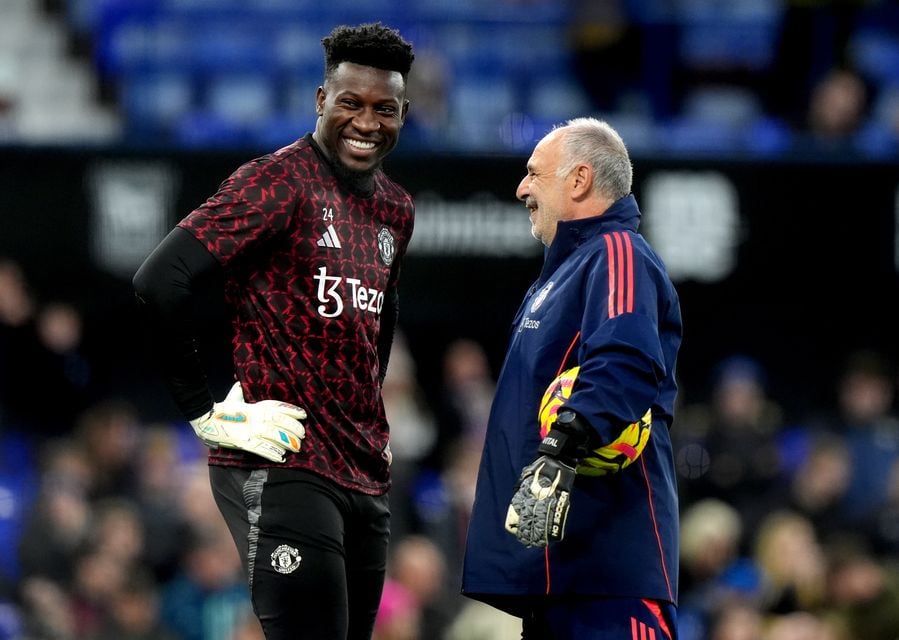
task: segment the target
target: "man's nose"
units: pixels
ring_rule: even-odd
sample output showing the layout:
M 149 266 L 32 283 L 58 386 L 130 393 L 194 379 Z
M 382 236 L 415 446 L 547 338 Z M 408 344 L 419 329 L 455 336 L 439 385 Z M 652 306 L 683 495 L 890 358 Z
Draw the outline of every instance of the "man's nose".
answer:
M 354 127 L 361 132 L 365 133 L 377 131 L 380 127 L 380 123 L 374 111 L 369 109 L 363 109 L 354 117 L 353 122 Z
M 516 195 L 517 199 L 524 201 L 527 197 L 529 192 L 528 188 L 529 186 L 528 182 L 528 178 L 526 175 L 521 181 L 518 186 L 516 191 Z

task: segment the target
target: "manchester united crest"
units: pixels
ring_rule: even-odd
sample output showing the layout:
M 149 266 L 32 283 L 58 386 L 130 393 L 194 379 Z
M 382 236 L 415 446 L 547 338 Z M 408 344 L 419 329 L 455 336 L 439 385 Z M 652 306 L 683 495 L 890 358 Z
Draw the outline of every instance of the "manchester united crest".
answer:
M 276 571 L 283 574 L 289 574 L 296 570 L 299 566 L 302 559 L 297 549 L 286 544 L 282 544 L 275 549 L 271 556 L 271 564 Z
M 553 286 L 555 282 L 551 281 L 545 285 L 545 286 L 538 294 L 533 301 L 530 309 L 532 313 L 535 312 L 542 305 Z
M 378 232 L 377 241 L 381 259 L 386 265 L 390 266 L 394 259 L 396 251 L 394 237 L 388 228 L 383 228 Z

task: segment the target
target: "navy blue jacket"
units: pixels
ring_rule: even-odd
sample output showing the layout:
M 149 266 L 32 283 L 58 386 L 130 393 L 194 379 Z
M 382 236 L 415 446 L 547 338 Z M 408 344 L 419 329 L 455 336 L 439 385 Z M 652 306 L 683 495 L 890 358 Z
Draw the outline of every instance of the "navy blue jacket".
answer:
M 538 281 L 532 286 L 515 317 L 510 342 L 491 411 L 467 541 L 462 586 L 463 594 L 520 615 L 521 596 L 564 594 L 649 598 L 676 603 L 678 572 L 678 510 L 674 464 L 670 436 L 676 394 L 675 363 L 683 332 L 678 297 L 662 263 L 637 230 L 641 214 L 633 195 L 616 201 L 604 214 L 586 219 L 560 222 Z M 651 436 L 644 452 L 633 464 L 616 474 L 597 477 L 578 476 L 574 485 L 565 539 L 543 550 L 526 548 L 503 528 L 507 509 L 522 468 L 536 459 L 539 440 L 538 405 L 547 386 L 559 372 L 577 364 L 582 367 L 566 405 L 588 420 L 604 443 L 614 440 L 627 424 L 637 421 L 651 406 L 653 417 Z

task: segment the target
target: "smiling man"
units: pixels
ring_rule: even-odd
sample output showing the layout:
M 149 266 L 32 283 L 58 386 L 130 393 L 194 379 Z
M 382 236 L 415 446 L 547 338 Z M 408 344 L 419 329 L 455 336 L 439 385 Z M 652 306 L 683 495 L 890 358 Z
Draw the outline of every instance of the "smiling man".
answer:
M 379 24 L 335 28 L 324 40 L 325 77 L 315 96 L 318 119 L 314 132 L 275 152 L 242 165 L 221 185 L 217 193 L 182 220 L 150 255 L 135 276 L 134 285 L 152 342 L 176 404 L 201 440 L 209 447 L 210 478 L 214 496 L 235 540 L 247 573 L 254 608 L 268 640 L 370 638 L 383 587 L 389 531 L 388 491 L 390 452 L 381 389 L 398 314 L 397 288 L 401 262 L 412 233 L 414 208 L 411 196 L 381 171 L 381 162 L 396 145 L 408 107 L 406 81 L 413 59 L 412 47 L 396 31 Z M 211 276 L 224 278 L 226 300 L 232 313 L 234 386 L 223 401 L 215 402 L 206 380 L 190 312 Z
M 522 618 L 522 640 L 640 639 L 677 640 L 678 512 L 675 470 L 670 434 L 677 391 L 675 368 L 683 331 L 678 296 L 662 261 L 639 232 L 641 213 L 632 191 L 633 170 L 624 141 L 609 124 L 592 118 L 576 118 L 552 130 L 536 145 L 515 194 L 528 209 L 532 235 L 545 245 L 544 266 L 516 314 L 488 423 L 468 533 L 462 581 L 462 593 Z

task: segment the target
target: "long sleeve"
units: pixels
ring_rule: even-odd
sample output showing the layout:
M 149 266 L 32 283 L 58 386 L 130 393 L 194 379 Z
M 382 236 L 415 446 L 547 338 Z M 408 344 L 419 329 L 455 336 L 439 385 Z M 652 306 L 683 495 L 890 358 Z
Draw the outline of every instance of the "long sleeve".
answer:
M 399 315 L 399 299 L 398 292 L 396 288 L 389 289 L 385 296 L 385 302 L 380 321 L 380 329 L 377 342 L 377 349 L 379 361 L 379 376 L 382 383 L 386 375 L 389 359 L 394 338 Z
M 585 282 L 586 296 L 580 334 L 578 361 L 581 365 L 577 388 L 568 404 L 573 409 L 584 416 L 599 433 L 601 441 L 606 442 L 617 437 L 621 426 L 635 422 L 651 407 L 657 404 L 661 382 L 671 373 L 666 370 L 660 327 L 659 307 L 660 285 L 643 250 L 632 244 L 638 236 L 617 231 L 602 237 L 606 250 Z
M 187 419 L 199 417 L 210 410 L 214 402 L 198 350 L 192 310 L 196 293 L 222 269 L 217 261 L 196 238 L 182 228 L 174 228 L 144 262 L 132 280 L 141 317 L 155 357 L 167 382 L 176 405 Z
M 379 360 L 379 377 L 382 384 L 385 378 L 399 317 L 399 293 L 398 288 L 402 257 L 398 255 L 393 264 L 389 280 L 385 293 L 385 301 L 380 320 L 379 332 L 376 346 Z

